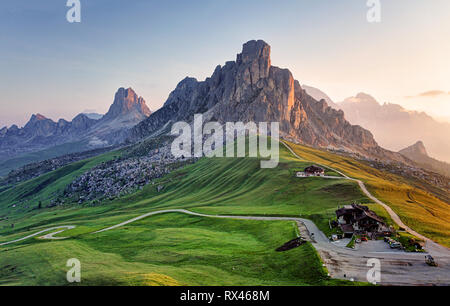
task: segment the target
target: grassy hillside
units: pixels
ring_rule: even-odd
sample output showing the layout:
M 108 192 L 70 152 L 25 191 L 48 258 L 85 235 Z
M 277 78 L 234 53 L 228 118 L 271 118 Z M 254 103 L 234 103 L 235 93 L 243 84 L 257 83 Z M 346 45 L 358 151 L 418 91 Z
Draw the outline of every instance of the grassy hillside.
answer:
M 113 231 L 95 235 L 88 234 L 80 235 L 64 241 L 40 241 L 36 239 L 8 249 L 0 249 L 0 284 L 17 285 L 34 285 L 38 284 L 65 285 L 66 263 L 67 259 L 75 257 L 81 261 L 82 285 L 334 285 L 347 283 L 328 279 L 317 254 L 310 243 L 286 252 L 274 252 L 277 247 L 296 237 L 296 225 L 292 222 L 268 222 L 241 220 L 210 219 L 171 213 L 152 217 Z
M 62 233 L 73 238 L 62 241 L 44 241 L 34 238 L 17 244 L 0 247 L 0 279 L 6 284 L 64 284 L 65 259 L 76 257 L 86 262 L 85 284 L 211 284 L 223 285 L 230 284 L 265 285 L 336 284 L 326 280 L 316 252 L 309 244 L 285 253 L 277 253 L 274 249 L 296 236 L 293 222 L 271 222 L 211 219 L 173 214 L 152 217 L 119 229 L 99 234 L 89 234 L 99 229 L 116 224 L 146 212 L 169 208 L 188 208 L 194 211 L 209 213 L 308 216 L 314 215 L 322 220 L 332 217 L 337 206 L 354 201 L 368 202 L 354 183 L 343 180 L 330 180 L 318 178 L 294 178 L 294 170 L 301 169 L 311 164 L 297 161 L 281 146 L 281 158 L 279 167 L 272 169 L 261 169 L 259 158 L 206 158 L 157 180 L 155 184 L 146 186 L 142 191 L 118 200 L 104 202 L 100 205 L 69 205 L 30 211 L 26 206 L 59 191 L 73 178 L 102 160 L 113 158 L 114 152 L 68 166 L 17 186 L 16 191 L 7 190 L 0 194 L 0 209 L 9 219 L 0 221 L 0 242 L 13 240 L 35 232 L 40 229 L 61 225 L 77 225 L 76 229 Z M 11 200 L 18 203 L 15 209 L 11 207 Z M 157 185 L 165 188 L 158 194 Z
M 15 228 L 4 227 L 0 233 L 11 233 L 36 226 L 36 222 L 40 224 L 50 224 L 54 218 L 58 222 L 89 217 L 97 218 L 97 213 L 104 221 L 111 215 L 135 216 L 149 211 L 167 208 L 186 208 L 205 213 L 268 215 L 288 215 L 292 216 L 318 214 L 331 217 L 338 205 L 347 204 L 352 201 L 369 202 L 359 189 L 355 183 L 344 180 L 329 180 L 318 178 L 296 178 L 292 169 L 300 169 L 311 164 L 297 161 L 284 147 L 280 147 L 280 165 L 274 169 L 261 169 L 259 158 L 204 158 L 197 162 L 156 181 L 155 185 L 148 185 L 140 192 L 111 202 L 107 201 L 96 207 L 74 205 L 41 211 L 32 210 L 33 219 L 26 212 L 31 209 L 25 207 L 30 203 L 36 205 L 39 200 L 48 201 L 48 196 L 54 193 L 61 192 L 69 181 L 87 169 L 103 160 L 113 158 L 117 153 L 112 152 L 89 160 L 76 163 L 19 185 L 13 190 L 8 190 L 0 194 L 0 212 L 9 212 L 9 223 L 15 222 Z M 39 190 L 34 196 L 26 197 L 31 191 Z M 159 194 L 156 190 L 158 185 L 165 186 Z M 113 218 L 108 224 L 114 224 L 117 220 Z M 12 203 L 19 203 L 15 208 L 11 208 Z M 21 203 L 25 198 L 29 201 Z
M 418 232 L 450 248 L 450 205 L 437 198 L 430 193 L 420 189 L 411 186 L 407 180 L 399 176 L 375 169 L 361 162 L 358 162 L 350 158 L 315 149 L 300 145 L 290 144 L 291 148 L 302 158 L 326 165 L 330 166 L 341 171 L 351 177 L 360 179 L 365 183 L 369 191 L 375 196 L 390 206 L 401 218 L 404 223 Z
M 41 200 L 46 202 L 51 195 L 60 193 L 68 182 L 94 165 L 120 154 L 113 152 L 73 164 L 0 193 L 0 212 L 9 219 L 0 221 L 0 242 L 13 240 L 51 226 L 74 225 L 78 227 L 62 234 L 72 238 L 61 241 L 45 241 L 34 238 L 16 244 L 0 247 L 0 284 L 65 284 L 65 260 L 74 257 L 81 259 L 83 267 L 83 284 L 178 285 L 294 285 L 337 284 L 326 278 L 317 254 L 309 244 L 284 253 L 275 252 L 276 248 L 294 237 L 296 233 L 293 222 L 275 222 L 211 219 L 171 213 L 148 218 L 121 228 L 99 234 L 90 234 L 95 231 L 145 213 L 166 208 L 187 208 L 194 211 L 212 214 L 303 216 L 312 219 L 324 232 L 337 206 L 355 201 L 369 204 L 378 214 L 389 219 L 383 208 L 370 202 L 362 193 L 356 184 L 347 180 L 314 178 L 295 178 L 294 173 L 312 163 L 299 161 L 281 145 L 279 166 L 274 169 L 261 169 L 258 158 L 205 158 L 159 179 L 139 192 L 113 201 L 106 201 L 98 205 L 65 205 L 48 209 L 32 210 L 26 206 Z M 444 227 L 432 227 L 428 217 L 414 215 L 408 207 L 401 211 L 403 201 L 412 201 L 410 197 L 403 198 L 406 189 L 418 199 L 418 195 L 427 195 L 426 202 L 436 199 L 409 186 L 399 178 L 376 170 L 350 159 L 300 146 L 293 146 L 299 155 L 308 160 L 331 165 L 354 177 L 364 180 L 371 191 L 394 208 L 406 222 L 411 222 L 404 214 L 421 222 L 411 228 L 423 227 L 436 237 L 448 235 Z M 395 205 L 388 201 L 395 195 Z M 164 186 L 161 192 L 157 192 L 157 186 Z M 328 175 L 338 175 L 329 170 Z
M 95 166 L 101 163 L 112 159 L 116 156 L 120 155 L 120 152 L 111 152 L 92 158 L 80 161 L 74 163 L 28 181 L 19 184 L 0 193 L 0 216 L 9 213 L 15 215 L 29 213 L 34 208 L 36 208 L 40 200 L 43 207 L 49 204 L 51 200 L 60 195 L 68 184 L 78 176 Z

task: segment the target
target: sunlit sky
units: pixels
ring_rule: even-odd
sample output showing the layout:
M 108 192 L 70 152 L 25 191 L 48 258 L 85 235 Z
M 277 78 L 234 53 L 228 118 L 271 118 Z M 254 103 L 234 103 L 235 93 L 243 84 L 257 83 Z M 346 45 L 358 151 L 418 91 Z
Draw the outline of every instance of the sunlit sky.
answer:
M 55 120 L 59 118 L 71 119 L 78 113 L 85 111 L 106 112 L 113 99 L 115 91 L 120 87 L 131 87 L 146 100 L 152 110 L 159 109 L 179 81 L 188 75 L 202 80 L 211 75 L 216 65 L 235 59 L 245 41 L 262 38 L 272 46 L 272 64 L 278 66 L 288 68 L 301 83 L 320 88 L 337 102 L 361 92 L 369 93 L 381 102 L 398 103 L 410 110 L 423 110 L 441 120 L 450 120 L 450 0 L 381 0 L 381 23 L 368 23 L 366 0 L 295 0 L 275 1 L 253 0 L 166 0 L 162 1 L 136 0 L 82 0 L 82 22 L 78 24 L 66 22 L 66 0 L 15 0 L 0 2 L 0 127 L 13 124 L 23 125 L 33 113 L 40 113 Z

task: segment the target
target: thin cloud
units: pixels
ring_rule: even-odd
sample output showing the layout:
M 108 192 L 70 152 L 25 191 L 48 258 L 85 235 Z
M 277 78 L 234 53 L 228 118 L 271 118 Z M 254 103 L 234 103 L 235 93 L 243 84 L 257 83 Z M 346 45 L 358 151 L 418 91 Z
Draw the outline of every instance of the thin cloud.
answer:
M 417 94 L 419 95 L 411 96 L 406 96 L 406 98 L 411 98 L 432 97 L 445 96 L 450 95 L 450 92 L 448 92 L 440 90 L 432 90 L 424 92 Z

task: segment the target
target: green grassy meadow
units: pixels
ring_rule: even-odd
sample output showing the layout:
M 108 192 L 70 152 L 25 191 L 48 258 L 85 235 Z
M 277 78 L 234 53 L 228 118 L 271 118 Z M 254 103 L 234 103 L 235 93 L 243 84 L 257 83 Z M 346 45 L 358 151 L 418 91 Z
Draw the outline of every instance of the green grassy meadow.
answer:
M 35 285 L 39 284 L 54 285 L 66 284 L 66 260 L 74 257 L 80 259 L 82 272 L 82 285 L 289 285 L 332 285 L 347 284 L 347 282 L 332 280 L 328 278 L 319 258 L 312 245 L 308 244 L 286 252 L 275 252 L 276 248 L 296 237 L 296 227 L 295 222 L 234 220 L 204 218 L 175 213 L 170 213 L 151 217 L 112 231 L 98 234 L 78 234 L 74 232 L 72 238 L 60 241 L 43 241 L 36 238 L 7 248 L 0 248 L 0 285 Z
M 44 206 L 49 204 L 52 198 L 62 194 L 66 186 L 77 177 L 98 164 L 108 161 L 122 153 L 117 152 L 111 152 L 95 157 L 76 162 L 28 181 L 16 185 L 0 193 L 0 214 L 11 212 L 15 215 L 27 213 L 38 206 L 40 200 Z M 12 205 L 16 205 L 16 209 L 12 209 Z
M 310 244 L 279 254 L 275 249 L 296 236 L 295 223 L 286 221 L 265 221 L 231 220 L 197 217 L 175 213 L 153 216 L 117 229 L 97 234 L 93 232 L 151 211 L 173 208 L 183 208 L 207 214 L 295 216 L 312 218 L 322 230 L 327 231 L 329 217 L 333 218 L 337 206 L 355 202 L 370 203 L 355 183 L 346 180 L 314 178 L 295 178 L 294 172 L 312 164 L 292 157 L 285 147 L 280 145 L 280 165 L 273 169 L 261 169 L 259 158 L 205 158 L 179 169 L 147 186 L 141 191 L 123 198 L 94 205 L 67 204 L 52 208 L 36 209 L 29 205 L 59 194 L 70 181 L 88 169 L 122 153 L 112 152 L 67 166 L 0 193 L 0 243 L 16 239 L 49 227 L 76 224 L 76 229 L 66 231 L 59 235 L 70 239 L 50 241 L 33 238 L 17 243 L 0 247 L 0 285 L 66 285 L 65 275 L 67 259 L 75 257 L 82 261 L 83 285 L 331 285 L 348 283 L 328 279 L 317 254 Z M 159 185 L 165 186 L 161 192 L 156 192 Z

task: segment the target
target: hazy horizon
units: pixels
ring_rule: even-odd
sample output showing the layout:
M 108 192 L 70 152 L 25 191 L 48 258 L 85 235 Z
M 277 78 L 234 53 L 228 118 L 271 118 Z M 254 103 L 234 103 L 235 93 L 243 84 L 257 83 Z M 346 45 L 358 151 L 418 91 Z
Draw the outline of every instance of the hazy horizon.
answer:
M 252 39 L 263 39 L 272 46 L 272 64 L 290 70 L 300 83 L 319 88 L 337 102 L 361 92 L 371 94 L 382 104 L 386 102 L 398 104 L 409 110 L 424 111 L 437 120 L 450 122 L 450 57 L 450 20 L 448 16 L 450 1 L 438 0 L 431 4 L 416 0 L 382 1 L 381 23 L 368 23 L 366 1 L 286 1 L 282 5 L 268 1 L 191 1 L 187 3 L 176 1 L 157 2 L 139 0 L 124 4 L 120 1 L 82 1 L 82 23 L 70 24 L 65 19 L 67 8 L 64 1 L 19 1 L 0 3 L 0 31 L 4 47 L 0 49 L 0 67 L 4 72 L 0 77 L 0 88 L 2 95 L 0 106 L 0 127 L 16 124 L 21 126 L 29 120 L 31 114 L 40 113 L 54 120 L 61 118 L 70 120 L 77 114 L 87 110 L 105 114 L 113 100 L 114 94 L 119 87 L 131 87 L 144 98 L 153 112 L 162 106 L 169 94 L 184 77 L 189 76 L 202 80 L 211 75 L 217 65 L 233 60 L 245 42 Z

